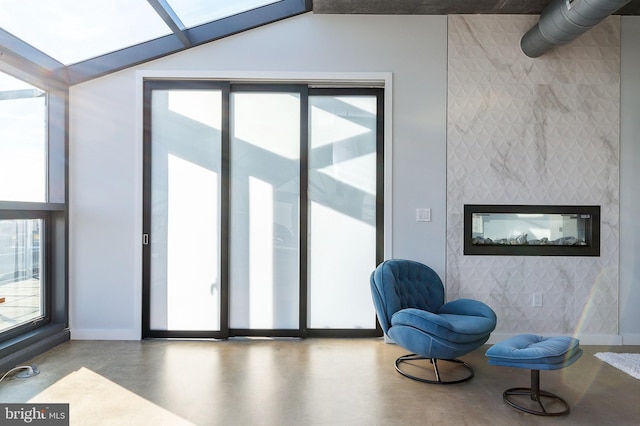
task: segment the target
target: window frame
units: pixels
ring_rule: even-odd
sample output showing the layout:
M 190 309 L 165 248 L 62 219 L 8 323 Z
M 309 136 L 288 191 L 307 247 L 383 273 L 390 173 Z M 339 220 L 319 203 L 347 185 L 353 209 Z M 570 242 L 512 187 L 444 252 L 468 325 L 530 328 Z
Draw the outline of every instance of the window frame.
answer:
M 62 84 L 50 77 L 42 77 L 36 73 L 32 74 L 28 72 L 32 67 L 29 61 L 23 59 L 11 64 L 0 63 L 0 71 L 30 84 L 46 92 L 46 104 L 44 121 L 46 150 L 46 173 L 45 202 L 28 202 L 0 200 L 0 218 L 15 218 L 19 219 L 42 218 L 45 242 L 42 247 L 42 272 L 44 298 L 43 316 L 36 320 L 8 330 L 0 334 L 0 371 L 10 368 L 21 362 L 38 355 L 70 339 L 68 323 L 68 134 L 68 108 L 69 86 Z

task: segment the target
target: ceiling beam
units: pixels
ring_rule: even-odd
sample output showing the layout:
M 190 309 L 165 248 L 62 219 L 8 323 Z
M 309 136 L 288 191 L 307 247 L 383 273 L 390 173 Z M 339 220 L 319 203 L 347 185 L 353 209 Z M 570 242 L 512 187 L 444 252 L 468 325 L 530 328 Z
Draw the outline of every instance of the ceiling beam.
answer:
M 47 92 L 37 89 L 28 89 L 10 90 L 0 91 L 0 101 L 5 100 L 30 99 L 33 98 L 37 98 L 42 96 Z
M 26 79 L 22 76 L 16 76 L 36 86 L 42 87 L 49 90 L 55 87 L 63 88 L 68 86 L 68 77 L 65 66 L 61 63 L 1 28 L 0 29 L 0 69 L 4 68 L 1 65 L 5 64 L 13 69 L 33 77 Z
M 171 30 L 178 38 L 183 45 L 187 48 L 192 46 L 193 44 L 189 37 L 185 26 L 166 0 L 147 0 L 148 2 Z

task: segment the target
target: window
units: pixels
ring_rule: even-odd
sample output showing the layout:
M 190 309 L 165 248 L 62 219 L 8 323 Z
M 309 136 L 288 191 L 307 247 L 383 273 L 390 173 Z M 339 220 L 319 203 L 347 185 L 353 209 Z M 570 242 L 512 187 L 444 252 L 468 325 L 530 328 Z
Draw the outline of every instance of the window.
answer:
M 37 74 L 44 75 L 63 84 L 75 84 L 146 61 L 215 40 L 313 10 L 311 0 L 120 0 L 98 1 L 74 0 L 1 0 L 0 5 L 0 35 L 5 59 L 17 60 Z
M 0 367 L 4 358 L 14 354 L 18 349 L 28 357 L 30 344 L 54 335 L 67 335 L 66 328 L 66 250 L 65 173 L 64 134 L 65 124 L 66 91 L 54 90 L 54 94 L 0 71 Z M 56 123 L 57 134 L 50 131 L 50 118 Z M 40 81 L 44 88 L 47 82 Z
M 43 218 L 21 219 L 7 219 L 8 214 L 4 213 L 5 219 L 0 214 L 0 334 L 28 323 L 44 318 L 44 299 L 42 265 L 43 267 L 41 244 L 44 240 L 44 222 Z
M 156 38 L 170 34 L 171 30 L 164 23 L 146 0 L 112 0 L 104 2 L 97 2 L 70 0 L 33 0 L 28 2 L 17 0 L 3 0 L 0 10 L 0 26 L 30 44 L 65 64 L 71 64 Z
M 0 73 L 0 183 L 0 200 L 42 202 L 46 201 L 46 138 L 45 134 L 46 126 L 46 93 L 39 89 L 6 74 Z

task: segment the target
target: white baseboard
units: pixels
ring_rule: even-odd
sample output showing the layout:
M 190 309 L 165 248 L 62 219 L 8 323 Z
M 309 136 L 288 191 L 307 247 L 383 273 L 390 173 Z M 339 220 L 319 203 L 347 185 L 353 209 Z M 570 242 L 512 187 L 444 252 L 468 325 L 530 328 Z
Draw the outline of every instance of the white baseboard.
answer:
M 78 329 L 70 328 L 71 340 L 141 340 L 141 335 L 139 330 L 129 329 Z M 611 346 L 630 345 L 640 345 L 640 334 L 608 335 L 594 335 L 589 334 L 576 336 L 580 341 L 580 345 L 607 345 Z M 486 344 L 494 344 L 523 333 L 493 333 Z M 395 344 L 392 339 L 385 335 L 384 342 L 390 344 Z M 530 333 L 534 335 L 539 333 Z M 547 336 L 552 336 L 545 334 L 541 334 Z
M 624 334 L 623 333 L 622 338 L 623 345 L 640 345 L 640 334 Z
M 596 345 L 617 346 L 622 345 L 622 336 L 618 335 L 599 335 L 588 334 L 582 335 L 578 334 L 576 337 L 580 340 L 580 345 Z
M 139 330 L 129 329 L 80 329 L 70 328 L 71 340 L 141 340 L 141 335 Z

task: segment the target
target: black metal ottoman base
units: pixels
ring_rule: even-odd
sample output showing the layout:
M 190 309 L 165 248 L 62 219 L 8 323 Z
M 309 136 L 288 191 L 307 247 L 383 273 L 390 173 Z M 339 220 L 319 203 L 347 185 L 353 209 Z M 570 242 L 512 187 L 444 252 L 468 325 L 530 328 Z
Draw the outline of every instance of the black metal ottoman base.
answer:
M 517 409 L 531 414 L 543 416 L 560 416 L 569 414 L 570 410 L 569 404 L 562 398 L 552 393 L 546 391 L 540 390 L 539 370 L 531 370 L 531 388 L 511 388 L 503 392 L 503 400 L 511 406 Z M 537 404 L 529 404 L 540 408 L 538 409 L 527 407 L 516 402 L 514 397 L 526 397 Z M 556 406 L 560 404 L 559 411 L 548 411 L 543 402 L 548 406 L 552 405 Z

